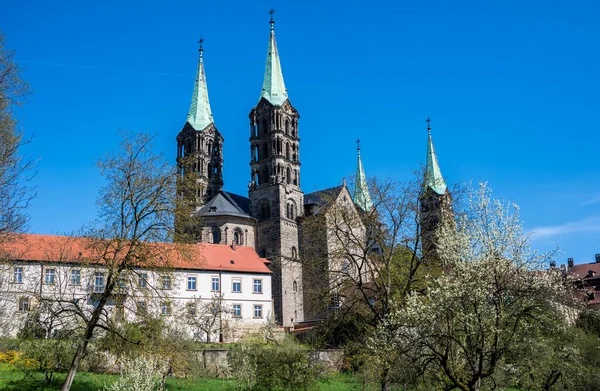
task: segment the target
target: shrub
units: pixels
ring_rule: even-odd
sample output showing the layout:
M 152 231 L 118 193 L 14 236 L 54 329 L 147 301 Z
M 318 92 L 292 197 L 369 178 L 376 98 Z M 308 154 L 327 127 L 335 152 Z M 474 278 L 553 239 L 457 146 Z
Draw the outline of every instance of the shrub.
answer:
M 123 366 L 120 377 L 111 386 L 105 386 L 105 391 L 163 391 L 164 387 L 161 380 L 161 377 L 157 376 L 154 363 L 150 360 L 144 357 L 140 357 L 132 359 L 125 359 L 123 362 Z
M 311 362 L 308 355 L 308 351 L 288 337 L 279 343 L 271 342 L 267 343 L 256 340 L 246 340 L 233 347 L 228 353 L 228 362 L 234 377 L 238 380 L 240 389 L 256 391 L 276 390 L 305 391 L 313 388 L 320 372 L 318 367 Z

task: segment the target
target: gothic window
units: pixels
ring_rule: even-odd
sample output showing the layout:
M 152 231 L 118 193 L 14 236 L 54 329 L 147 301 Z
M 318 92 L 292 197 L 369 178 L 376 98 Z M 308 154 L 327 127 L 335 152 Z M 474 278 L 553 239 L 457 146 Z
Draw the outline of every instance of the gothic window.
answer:
M 288 143 L 286 143 L 286 159 L 288 159 L 289 160 L 291 155 L 290 151 L 291 147 L 290 149 L 290 144 Z
M 259 160 L 267 159 L 268 157 L 268 146 L 267 142 L 264 142 L 261 146 L 261 151 L 262 153 L 260 155 Z
M 253 121 L 251 125 L 251 137 L 255 137 L 257 134 L 257 126 L 255 122 Z
M 297 259 L 297 250 L 295 246 L 293 246 L 291 250 L 292 254 L 292 259 L 295 260 Z
M 243 245 L 243 233 L 240 229 L 236 229 L 234 232 L 234 243 L 237 245 Z
M 288 135 L 290 135 L 290 131 L 291 131 L 290 127 L 290 123 L 288 119 L 286 119 L 285 124 L 285 133 Z
M 264 136 L 268 131 L 268 123 L 266 118 L 264 118 L 261 122 L 261 124 L 259 128 L 259 136 Z
M 288 167 L 286 172 L 286 176 L 287 184 L 290 184 L 291 182 L 291 171 L 290 167 Z
M 296 292 L 297 292 L 297 282 L 295 281 L 293 281 L 293 291 Z
M 213 243 L 217 244 L 221 242 L 221 233 L 219 228 L 213 228 L 212 233 L 212 235 Z

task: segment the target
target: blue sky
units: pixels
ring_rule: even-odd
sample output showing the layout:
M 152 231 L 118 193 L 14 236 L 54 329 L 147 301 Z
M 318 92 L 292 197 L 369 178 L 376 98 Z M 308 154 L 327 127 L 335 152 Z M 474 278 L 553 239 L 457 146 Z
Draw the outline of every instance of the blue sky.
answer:
M 16 50 L 16 58 L 26 69 L 23 76 L 36 90 L 29 103 L 17 112 L 23 128 L 34 139 L 24 152 L 39 159 L 37 179 L 38 196 L 30 209 L 32 233 L 62 233 L 78 228 L 95 217 L 95 199 L 102 182 L 93 161 L 118 146 L 117 128 L 158 133 L 157 146 L 173 161 L 176 153 L 175 136 L 183 126 L 189 106 L 197 61 L 197 42 L 201 34 L 205 39 L 205 63 L 210 99 L 216 125 L 224 136 L 225 188 L 244 195 L 249 178 L 249 111 L 258 102 L 268 42 L 268 8 L 274 5 L 278 46 L 290 99 L 301 115 L 300 126 L 303 191 L 308 192 L 336 185 L 355 171 L 355 139 L 360 136 L 366 175 L 407 180 L 424 161 L 426 150 L 425 118 L 431 115 L 434 140 L 443 173 L 449 183 L 488 180 L 497 197 L 518 203 L 527 229 L 534 231 L 534 244 L 543 251 L 560 245 L 559 264 L 574 256 L 576 262 L 590 262 L 600 250 L 600 168 L 598 111 L 600 106 L 600 25 L 597 21 L 600 5 L 597 1 L 344 1 L 221 1 L 106 1 L 100 2 L 19 0 L 3 5 L 0 21 L 8 46 Z

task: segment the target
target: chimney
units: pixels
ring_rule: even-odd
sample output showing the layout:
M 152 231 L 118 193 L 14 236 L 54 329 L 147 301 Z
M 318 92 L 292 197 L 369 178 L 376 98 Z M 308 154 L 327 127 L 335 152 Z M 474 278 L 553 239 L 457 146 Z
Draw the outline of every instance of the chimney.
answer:
M 235 239 L 232 243 L 232 250 L 235 251 L 236 251 L 236 244 Z
M 600 254 L 595 254 L 595 261 L 596 263 L 600 263 Z
M 568 258 L 568 267 L 570 267 L 570 268 L 574 266 L 574 259 L 572 258 Z
M 556 261 L 552 260 L 554 261 L 550 261 L 550 268 L 552 269 L 556 268 Z

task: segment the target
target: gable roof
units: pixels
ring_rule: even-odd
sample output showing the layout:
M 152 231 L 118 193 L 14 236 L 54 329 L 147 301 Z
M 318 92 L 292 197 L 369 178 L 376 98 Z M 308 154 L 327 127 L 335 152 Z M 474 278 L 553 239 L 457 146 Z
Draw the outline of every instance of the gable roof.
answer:
M 230 194 L 222 190 L 220 190 L 215 197 L 214 197 L 201 208 L 197 213 L 200 216 L 233 216 L 245 218 L 251 218 L 245 210 L 237 204 L 237 203 Z
M 267 259 L 261 258 L 252 247 L 238 246 L 234 249 L 228 245 L 201 243 L 196 244 L 148 243 L 148 259 L 141 261 L 138 267 L 142 268 L 145 266 L 164 267 L 179 269 L 264 273 L 271 273 L 266 264 L 271 263 Z M 27 234 L 29 235 L 19 235 L 19 240 L 3 245 L 3 255 L 12 260 L 57 263 L 67 263 L 101 265 L 105 262 L 94 244 L 111 242 L 99 242 L 89 238 L 61 236 Z
M 341 185 L 334 187 L 306 194 L 305 193 L 304 200 L 304 205 L 322 205 L 328 202 L 333 200 L 338 197 L 344 186 Z

